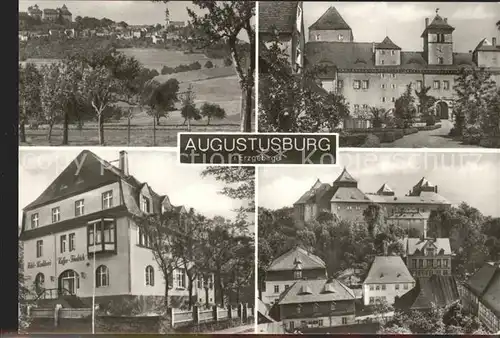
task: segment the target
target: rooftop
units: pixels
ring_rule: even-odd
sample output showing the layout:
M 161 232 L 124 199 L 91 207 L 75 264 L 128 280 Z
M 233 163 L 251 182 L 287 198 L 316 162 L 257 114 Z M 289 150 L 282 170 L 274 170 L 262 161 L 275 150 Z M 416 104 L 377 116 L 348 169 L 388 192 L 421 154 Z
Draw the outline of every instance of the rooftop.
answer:
M 331 6 L 316 22 L 309 27 L 309 30 L 351 30 L 350 26 L 346 22 L 334 6 Z
M 384 40 L 380 43 L 376 45 L 376 48 L 379 49 L 388 49 L 401 50 L 401 48 L 394 43 L 387 35 Z
M 485 263 L 482 267 L 471 276 L 464 284 L 487 306 L 498 316 L 500 316 L 500 268 L 499 264 Z
M 415 282 L 409 271 L 400 256 L 376 256 L 371 266 L 367 276 L 364 283 L 410 283 Z
M 451 249 L 450 240 L 449 238 L 428 238 L 424 239 L 418 238 L 404 238 L 404 246 L 406 249 L 408 255 L 423 254 L 427 248 L 431 248 L 435 250 L 437 254 L 452 255 Z
M 327 302 L 347 300 L 355 300 L 355 295 L 353 291 L 341 282 L 335 279 L 316 279 L 314 280 L 300 280 L 294 283 L 288 290 L 283 293 L 278 302 L 280 305 L 289 304 L 297 304 L 321 302 Z
M 275 28 L 278 32 L 287 33 L 291 33 L 293 30 L 296 22 L 297 8 L 299 4 L 299 1 L 259 1 L 259 33 L 272 33 Z
M 270 265 L 267 271 L 282 271 L 293 270 L 298 262 L 299 260 L 303 270 L 312 269 L 326 269 L 326 264 L 322 259 L 315 255 L 298 246 L 291 249 L 280 256 L 274 260 Z

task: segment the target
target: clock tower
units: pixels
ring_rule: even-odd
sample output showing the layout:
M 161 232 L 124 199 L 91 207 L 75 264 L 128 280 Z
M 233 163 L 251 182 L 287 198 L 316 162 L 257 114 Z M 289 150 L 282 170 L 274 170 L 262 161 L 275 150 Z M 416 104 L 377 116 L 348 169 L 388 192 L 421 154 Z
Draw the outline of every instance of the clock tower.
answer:
M 442 18 L 438 13 L 439 9 L 436 9 L 436 15 L 430 24 L 428 18 L 425 19 L 425 29 L 421 36 L 423 39 L 423 43 L 424 57 L 429 65 L 453 65 L 453 45 L 452 34 L 455 28 L 449 25 L 446 18 Z

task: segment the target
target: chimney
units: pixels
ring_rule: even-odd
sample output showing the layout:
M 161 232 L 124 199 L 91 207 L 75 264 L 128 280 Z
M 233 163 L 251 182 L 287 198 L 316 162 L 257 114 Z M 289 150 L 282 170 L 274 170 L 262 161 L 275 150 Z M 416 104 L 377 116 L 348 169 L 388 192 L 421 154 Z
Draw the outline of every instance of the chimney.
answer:
M 429 18 L 425 18 L 425 27 L 427 28 L 429 24 Z
M 129 175 L 128 160 L 128 155 L 126 151 L 120 151 L 119 156 L 119 168 L 122 172 L 123 174 L 127 176 Z
M 495 47 L 496 47 L 497 43 L 496 37 L 493 37 L 492 40 L 492 46 Z

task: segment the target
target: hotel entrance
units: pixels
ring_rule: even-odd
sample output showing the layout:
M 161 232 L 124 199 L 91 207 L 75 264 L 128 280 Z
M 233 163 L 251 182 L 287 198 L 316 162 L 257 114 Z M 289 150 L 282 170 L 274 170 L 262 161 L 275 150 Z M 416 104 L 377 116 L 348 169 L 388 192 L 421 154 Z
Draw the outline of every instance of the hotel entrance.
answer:
M 59 294 L 62 295 L 76 295 L 76 292 L 79 287 L 79 277 L 77 273 L 73 270 L 67 270 L 63 272 L 62 272 L 60 276 L 59 277 Z

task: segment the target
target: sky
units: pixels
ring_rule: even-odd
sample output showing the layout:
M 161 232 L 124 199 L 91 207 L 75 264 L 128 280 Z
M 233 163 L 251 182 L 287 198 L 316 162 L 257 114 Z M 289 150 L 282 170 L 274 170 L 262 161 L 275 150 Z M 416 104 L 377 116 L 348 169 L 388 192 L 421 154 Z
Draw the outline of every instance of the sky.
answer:
M 402 152 L 381 153 L 377 152 L 340 152 L 339 166 L 314 166 L 288 167 L 284 165 L 277 167 L 260 167 L 258 173 L 258 206 L 272 209 L 290 207 L 315 183 L 318 178 L 324 183 L 332 184 L 342 171 L 343 167 L 358 181 L 358 188 L 365 193 L 376 192 L 385 182 L 394 190 L 396 195 L 405 195 L 423 176 L 438 187 L 438 193 L 450 201 L 453 205 L 457 205 L 463 201 L 478 209 L 485 215 L 500 217 L 500 153 L 478 153 L 438 152 L 406 151 Z
M 421 51 L 423 42 L 421 36 L 425 26 L 425 18 L 430 17 L 430 23 L 436 14 L 436 8 L 439 8 L 439 15 L 448 19 L 448 23 L 456 28 L 453 33 L 454 47 L 454 52 L 467 52 L 474 49 L 483 38 L 487 38 L 491 42 L 491 37 L 498 37 L 499 33 L 495 24 L 500 18 L 500 3 L 491 2 L 487 3 L 458 2 L 448 2 L 322 2 L 303 2 L 304 24 L 307 33 L 309 27 L 331 6 L 335 6 L 341 15 L 351 28 L 356 42 L 381 42 L 387 34 L 391 39 L 395 43 L 405 51 Z
M 141 182 L 147 182 L 154 191 L 161 195 L 167 195 L 173 205 L 184 205 L 186 209 L 193 208 L 204 215 L 212 217 L 217 215 L 233 219 L 237 214 L 232 211 L 243 205 L 240 201 L 234 200 L 218 193 L 225 185 L 211 177 L 202 178 L 200 174 L 205 167 L 199 166 L 179 166 L 176 151 L 154 150 L 136 150 L 128 148 L 129 173 Z M 21 223 L 23 208 L 37 198 L 49 185 L 83 149 L 79 148 L 36 149 L 30 148 L 28 149 L 20 149 L 19 160 L 19 223 Z M 107 161 L 117 160 L 121 149 L 103 148 L 88 148 L 98 156 Z

